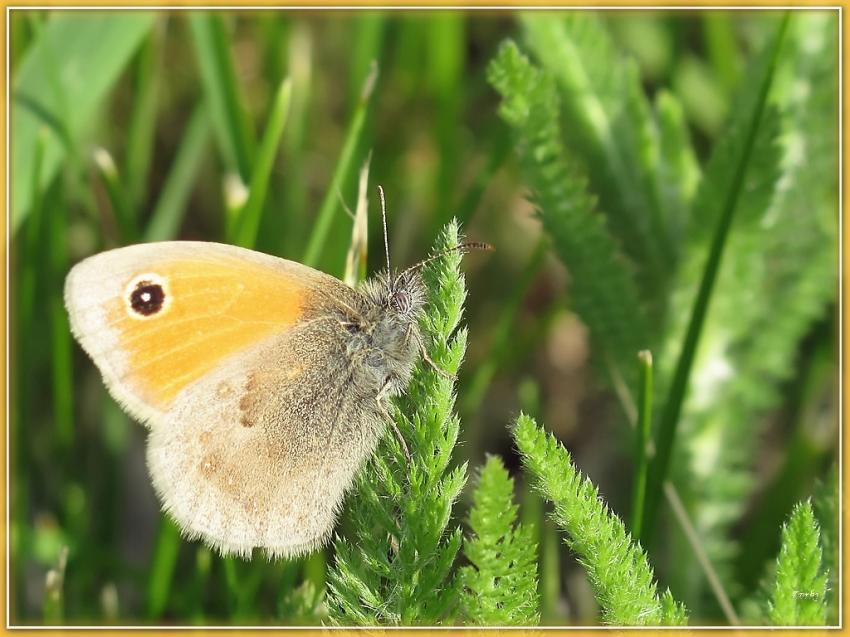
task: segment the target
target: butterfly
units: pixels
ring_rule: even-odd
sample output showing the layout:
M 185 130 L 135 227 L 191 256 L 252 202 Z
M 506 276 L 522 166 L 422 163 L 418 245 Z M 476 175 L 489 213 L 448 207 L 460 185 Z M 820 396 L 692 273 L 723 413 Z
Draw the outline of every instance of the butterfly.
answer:
M 429 361 L 419 324 L 427 301 L 419 268 L 440 254 L 396 274 L 388 268 L 356 288 L 308 266 L 243 248 L 210 242 L 175 241 L 133 245 L 96 254 L 73 267 L 65 282 L 65 301 L 73 334 L 98 367 L 111 394 L 129 414 L 149 427 L 147 462 L 153 485 L 165 509 L 188 539 L 202 539 L 222 554 L 250 558 L 255 548 L 264 549 L 270 558 L 299 556 L 326 544 L 354 475 L 373 452 L 388 424 L 387 401 L 405 390 L 420 355 Z M 486 244 L 466 243 L 451 250 L 490 249 Z

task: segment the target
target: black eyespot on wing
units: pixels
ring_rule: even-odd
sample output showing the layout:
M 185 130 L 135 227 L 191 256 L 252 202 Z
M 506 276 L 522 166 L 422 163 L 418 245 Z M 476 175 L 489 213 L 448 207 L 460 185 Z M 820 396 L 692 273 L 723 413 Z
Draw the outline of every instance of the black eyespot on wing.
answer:
M 132 310 L 143 316 L 150 316 L 159 312 L 162 308 L 165 301 L 165 292 L 160 284 L 147 281 L 140 281 L 131 294 L 130 303 Z

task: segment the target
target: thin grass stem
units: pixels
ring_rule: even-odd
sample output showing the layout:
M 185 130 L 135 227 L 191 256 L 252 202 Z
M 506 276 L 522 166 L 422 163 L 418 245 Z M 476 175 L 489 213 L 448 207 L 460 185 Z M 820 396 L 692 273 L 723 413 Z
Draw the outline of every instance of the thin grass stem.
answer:
M 680 355 L 676 367 L 667 400 L 663 409 L 656 438 L 656 455 L 649 468 L 646 505 L 642 527 L 645 546 L 649 545 L 653 535 L 662 488 L 667 476 L 678 424 L 698 344 L 734 216 L 752 155 L 757 133 L 764 113 L 771 84 L 790 15 L 786 13 L 774 40 L 768 69 L 764 76 L 742 151 L 737 160 L 737 170 L 729 190 L 725 193 L 722 212 L 717 224 Z
M 635 456 L 636 462 L 635 476 L 633 488 L 632 523 L 632 535 L 639 541 L 641 537 L 641 529 L 645 496 L 648 461 L 648 451 L 647 447 L 651 426 L 653 372 L 652 363 L 652 356 L 649 351 L 645 350 L 638 353 L 639 373 L 639 389 L 638 421 L 635 434 L 636 442 Z
M 364 82 L 359 101 L 348 127 L 344 144 L 331 181 L 328 187 L 305 252 L 302 261 L 309 266 L 315 266 L 319 261 L 329 233 L 334 216 L 339 206 L 338 200 L 341 187 L 346 181 L 352 169 L 354 156 L 366 118 L 371 95 L 377 80 L 378 69 L 376 63 Z
M 230 240 L 237 245 L 250 248 L 254 247 L 259 229 L 263 207 L 266 201 L 273 165 L 279 149 L 281 137 L 287 120 L 292 94 L 292 81 L 287 77 L 278 87 L 271 110 L 267 127 L 262 139 L 252 173 L 248 198 L 243 207 L 238 213 L 234 224 L 235 230 Z

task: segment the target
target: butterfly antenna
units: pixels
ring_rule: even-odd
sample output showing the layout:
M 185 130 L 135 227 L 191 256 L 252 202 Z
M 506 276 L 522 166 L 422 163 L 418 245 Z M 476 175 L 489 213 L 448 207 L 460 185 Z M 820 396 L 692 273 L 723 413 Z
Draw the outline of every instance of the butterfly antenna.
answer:
M 411 272 L 415 271 L 432 262 L 454 252 L 458 252 L 465 254 L 473 250 L 488 251 L 492 251 L 496 248 L 490 244 L 482 242 L 466 242 L 444 250 L 421 261 L 409 267 L 400 274 L 399 278 Z
M 388 276 L 391 276 L 390 263 L 390 258 L 388 241 L 387 218 L 384 192 L 382 186 L 378 185 L 377 187 L 379 194 L 381 205 L 383 228 L 383 236 L 384 240 L 387 269 Z

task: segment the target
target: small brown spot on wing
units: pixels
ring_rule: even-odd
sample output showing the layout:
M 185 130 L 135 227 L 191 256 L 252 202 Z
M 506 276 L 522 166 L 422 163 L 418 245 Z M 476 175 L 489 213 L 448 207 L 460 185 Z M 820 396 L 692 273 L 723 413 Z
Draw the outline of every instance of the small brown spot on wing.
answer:
M 200 469 L 203 475 L 210 477 L 218 473 L 221 463 L 221 459 L 216 452 L 205 455 L 201 462 Z
M 273 375 L 266 371 L 256 371 L 249 374 L 244 388 L 244 392 L 239 403 L 239 407 L 241 414 L 239 422 L 244 427 L 253 427 L 260 418 L 262 407 L 262 397 L 264 392 L 269 391 L 269 380 Z
M 233 388 L 231 384 L 227 381 L 223 381 L 216 387 L 216 395 L 220 398 L 224 398 L 228 397 L 233 394 Z
M 249 390 L 246 387 L 246 392 L 240 400 L 239 405 L 240 413 L 241 413 L 239 421 L 243 427 L 253 427 L 255 423 L 253 414 L 256 407 L 256 404 Z M 249 378 L 248 386 L 249 388 L 251 382 Z

